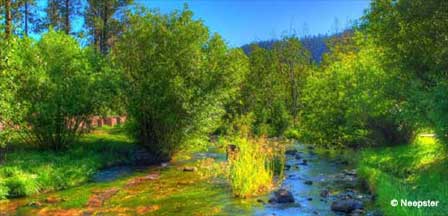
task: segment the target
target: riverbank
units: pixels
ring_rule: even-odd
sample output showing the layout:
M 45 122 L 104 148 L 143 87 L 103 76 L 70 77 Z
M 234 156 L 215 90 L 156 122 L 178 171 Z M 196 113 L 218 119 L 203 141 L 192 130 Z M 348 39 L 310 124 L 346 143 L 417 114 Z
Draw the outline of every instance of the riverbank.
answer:
M 235 197 L 223 172 L 226 166 L 226 156 L 222 147 L 213 147 L 206 152 L 202 152 L 190 154 L 178 154 L 171 162 L 152 166 L 117 166 L 98 171 L 95 176 L 105 176 L 82 185 L 55 192 L 37 194 L 29 197 L 0 202 L 0 212 L 4 212 L 8 215 L 93 215 L 97 214 L 114 215 L 264 215 L 342 215 L 346 214 L 361 215 L 372 212 L 372 196 L 360 186 L 356 173 L 346 159 L 346 155 L 336 152 L 325 152 L 307 145 L 296 143 L 288 147 L 284 178 L 281 184 L 270 193 L 244 199 Z
M 358 171 L 361 176 L 366 179 L 370 188 L 374 191 L 377 196 L 377 205 L 384 211 L 385 215 L 407 216 L 410 215 L 445 215 L 448 210 L 448 204 L 445 202 L 448 195 L 448 161 L 446 148 L 434 138 L 421 136 L 416 139 L 413 144 L 391 147 L 377 148 L 364 150 L 359 156 Z M 416 201 L 423 201 L 430 200 L 439 202 L 438 207 L 409 207 L 401 206 L 401 200 Z M 391 205 L 391 201 L 396 199 L 399 205 L 395 207 Z
M 128 164 L 133 162 L 131 156 L 137 147 L 126 135 L 123 128 L 119 127 L 103 127 L 83 136 L 80 141 L 63 152 L 56 152 L 48 150 L 39 150 L 31 147 L 23 146 L 12 146 L 14 150 L 5 153 L 0 169 L 0 199 L 20 197 L 32 195 L 38 193 L 61 190 L 87 183 L 97 171 L 104 168 L 121 164 Z

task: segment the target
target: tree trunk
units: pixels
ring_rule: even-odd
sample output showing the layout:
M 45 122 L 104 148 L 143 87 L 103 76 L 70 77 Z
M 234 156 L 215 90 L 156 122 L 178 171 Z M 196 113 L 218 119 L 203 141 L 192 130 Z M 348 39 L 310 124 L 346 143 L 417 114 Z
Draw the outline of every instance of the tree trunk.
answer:
M 28 1 L 26 0 L 24 4 L 25 4 L 24 7 L 24 35 L 27 36 L 28 36 L 28 21 L 29 17 L 28 19 L 29 14 Z
M 11 33 L 11 19 L 12 21 L 11 12 L 11 0 L 5 0 L 5 37 L 8 39 Z
M 71 27 L 70 26 L 70 0 L 65 0 L 65 10 L 66 8 L 65 13 L 65 32 L 68 34 L 70 34 Z
M 108 1 L 104 2 L 103 20 L 103 24 L 101 32 L 100 49 L 101 53 L 105 54 L 107 51 L 107 35 L 108 27 L 107 29 L 108 23 L 108 11 L 109 7 L 108 6 Z

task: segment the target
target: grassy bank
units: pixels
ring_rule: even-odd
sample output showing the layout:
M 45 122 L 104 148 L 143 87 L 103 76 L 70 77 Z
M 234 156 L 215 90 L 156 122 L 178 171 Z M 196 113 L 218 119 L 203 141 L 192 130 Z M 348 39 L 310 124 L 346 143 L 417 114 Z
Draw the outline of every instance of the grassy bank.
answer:
M 392 215 L 396 216 L 405 215 L 445 215 L 448 210 L 448 204 L 446 200 L 448 196 L 448 167 L 447 152 L 444 146 L 431 137 L 419 137 L 412 144 L 393 147 L 377 148 L 365 150 L 360 154 L 358 168 L 360 175 L 366 179 L 371 188 L 377 196 L 377 203 L 386 215 Z M 401 199 L 414 200 L 439 200 L 438 207 L 404 207 L 400 206 Z M 391 201 L 396 198 L 399 203 L 397 207 L 391 207 Z
M 82 137 L 80 142 L 63 152 L 57 152 L 46 150 L 39 150 L 23 147 L 14 149 L 14 151 L 8 152 L 0 168 L 0 199 L 10 198 L 24 196 L 46 191 L 60 190 L 87 182 L 90 178 L 98 169 L 120 163 L 124 163 L 128 160 L 130 153 L 135 145 L 125 134 L 122 128 L 108 128 L 106 127 L 95 131 Z

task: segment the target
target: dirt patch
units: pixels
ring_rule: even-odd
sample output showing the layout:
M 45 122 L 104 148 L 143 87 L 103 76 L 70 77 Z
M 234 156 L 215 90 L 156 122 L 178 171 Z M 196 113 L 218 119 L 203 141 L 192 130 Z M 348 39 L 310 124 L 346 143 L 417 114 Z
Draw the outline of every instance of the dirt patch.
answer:
M 147 175 L 142 177 L 137 177 L 130 180 L 126 183 L 126 187 L 133 187 L 141 184 L 145 182 L 156 180 L 158 180 L 160 177 L 160 173 L 151 173 Z
M 139 215 L 141 215 L 156 211 L 161 208 L 160 207 L 159 205 L 151 205 L 149 206 L 140 206 L 136 208 L 136 213 Z
M 87 207 L 90 208 L 98 208 L 102 206 L 106 200 L 110 199 L 113 196 L 120 191 L 119 190 L 118 188 L 112 188 L 107 190 L 101 191 L 93 191 L 93 195 L 91 195 L 87 204 Z
M 56 216 L 78 216 L 83 215 L 83 211 L 80 209 L 47 209 L 45 208 L 41 210 L 38 213 L 39 216 L 49 216 L 47 215 Z

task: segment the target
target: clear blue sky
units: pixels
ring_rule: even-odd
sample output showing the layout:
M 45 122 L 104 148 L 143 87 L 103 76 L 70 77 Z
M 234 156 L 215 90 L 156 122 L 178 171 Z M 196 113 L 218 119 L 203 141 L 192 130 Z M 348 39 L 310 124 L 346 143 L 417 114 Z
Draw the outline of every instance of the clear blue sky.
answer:
M 163 12 L 169 12 L 175 9 L 182 9 L 185 2 L 188 3 L 189 7 L 194 13 L 196 18 L 202 19 L 212 32 L 218 32 L 232 46 L 239 46 L 253 41 L 266 40 L 278 38 L 283 35 L 295 32 L 298 36 L 331 33 L 342 30 L 348 26 L 351 21 L 358 19 L 363 15 L 364 10 L 368 9 L 370 0 L 272 0 L 196 0 L 192 1 L 172 0 L 134 0 L 139 4 L 152 8 L 158 8 Z

